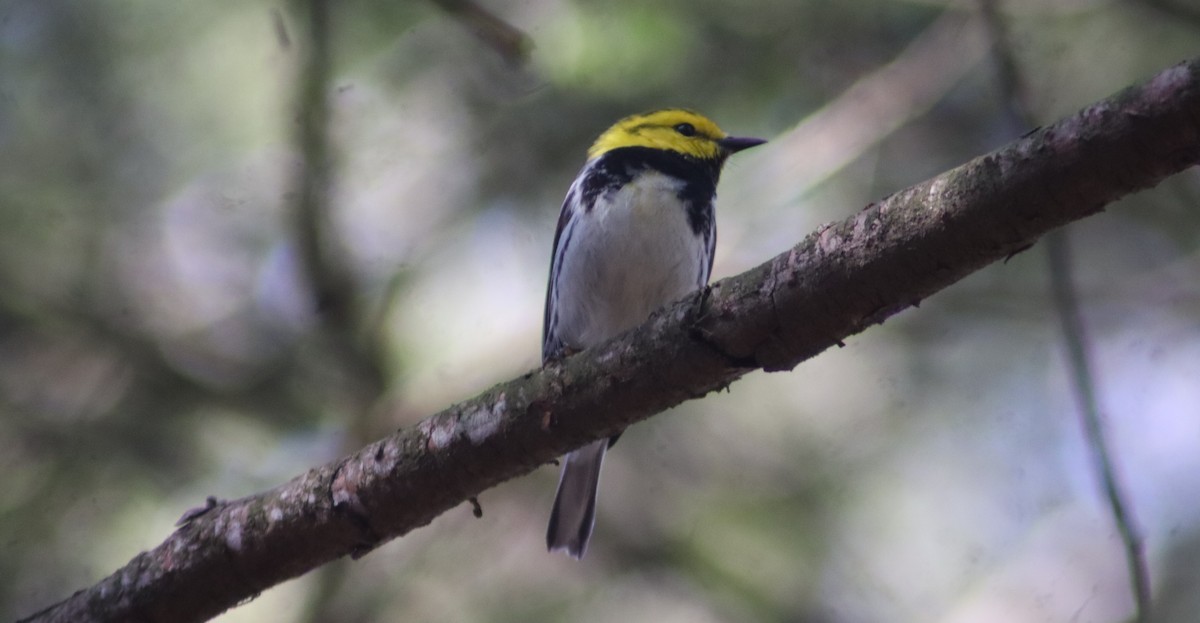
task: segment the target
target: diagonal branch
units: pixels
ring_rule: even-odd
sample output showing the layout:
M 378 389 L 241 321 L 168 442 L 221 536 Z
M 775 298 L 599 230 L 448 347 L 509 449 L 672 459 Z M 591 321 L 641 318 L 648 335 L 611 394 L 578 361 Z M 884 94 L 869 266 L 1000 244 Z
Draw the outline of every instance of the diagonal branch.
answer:
M 500 385 L 339 460 L 314 469 L 273 490 L 216 506 L 191 520 L 155 549 L 141 554 L 103 581 L 26 620 L 31 621 L 198 621 L 207 619 L 274 585 L 342 556 L 361 556 L 378 545 L 432 521 L 437 515 L 500 482 L 527 473 L 571 449 L 612 434 L 678 403 L 725 386 L 754 369 L 785 370 L 904 309 L 982 267 L 1028 248 L 1049 230 L 1096 213 L 1116 198 L 1151 186 L 1200 161 L 1200 59 L 1195 59 L 960 167 L 898 193 L 816 233 L 766 263 L 668 307 L 648 323 L 601 346 Z

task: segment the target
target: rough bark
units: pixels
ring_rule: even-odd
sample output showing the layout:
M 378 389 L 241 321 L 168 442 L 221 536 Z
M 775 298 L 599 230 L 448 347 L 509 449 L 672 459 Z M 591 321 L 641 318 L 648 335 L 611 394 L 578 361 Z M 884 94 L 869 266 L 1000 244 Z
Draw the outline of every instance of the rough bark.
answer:
M 569 450 L 613 433 L 672 406 L 723 387 L 754 369 L 786 370 L 929 296 L 973 271 L 1030 247 L 1047 231 L 1092 214 L 1122 196 L 1150 186 L 1200 161 L 1200 58 L 1168 69 L 1143 85 L 1131 88 L 971 162 L 877 202 L 842 222 L 824 228 L 770 261 L 667 308 L 645 325 L 596 348 L 502 384 L 337 461 L 316 468 L 271 491 L 214 506 L 190 520 L 155 549 L 141 554 L 108 578 L 27 619 L 31 621 L 197 621 L 206 620 L 272 586 L 341 556 L 357 556 L 427 523 L 441 513 L 500 482 L 529 472 Z

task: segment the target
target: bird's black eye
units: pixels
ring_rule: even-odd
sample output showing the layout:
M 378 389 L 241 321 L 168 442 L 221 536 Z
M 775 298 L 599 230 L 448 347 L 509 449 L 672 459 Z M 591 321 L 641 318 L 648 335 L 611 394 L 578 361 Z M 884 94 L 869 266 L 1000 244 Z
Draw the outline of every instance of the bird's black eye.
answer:
M 681 123 L 674 126 L 674 130 L 680 134 L 687 137 L 692 137 L 696 135 L 696 129 L 692 124 L 688 123 Z

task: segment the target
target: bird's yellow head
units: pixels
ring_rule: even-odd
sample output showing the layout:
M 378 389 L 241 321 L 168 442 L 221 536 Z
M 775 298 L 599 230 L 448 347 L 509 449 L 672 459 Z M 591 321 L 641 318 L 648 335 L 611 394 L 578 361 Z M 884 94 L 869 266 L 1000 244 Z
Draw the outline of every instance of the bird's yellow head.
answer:
M 615 149 L 630 147 L 643 147 L 671 151 L 701 160 L 723 162 L 730 154 L 766 142 L 760 139 L 730 137 L 711 120 L 695 112 L 683 109 L 664 109 L 627 117 L 619 121 L 603 133 L 588 150 L 589 161 Z

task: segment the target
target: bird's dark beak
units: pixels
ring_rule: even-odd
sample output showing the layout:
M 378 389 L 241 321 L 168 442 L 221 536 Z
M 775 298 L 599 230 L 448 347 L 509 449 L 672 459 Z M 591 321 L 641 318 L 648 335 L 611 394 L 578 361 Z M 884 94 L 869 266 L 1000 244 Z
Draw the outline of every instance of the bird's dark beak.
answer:
M 727 137 L 716 141 L 720 146 L 730 154 L 763 144 L 768 142 L 764 139 L 741 137 Z

